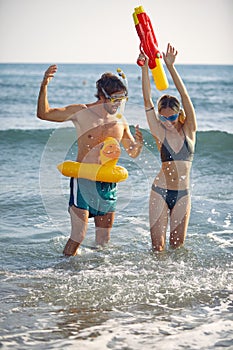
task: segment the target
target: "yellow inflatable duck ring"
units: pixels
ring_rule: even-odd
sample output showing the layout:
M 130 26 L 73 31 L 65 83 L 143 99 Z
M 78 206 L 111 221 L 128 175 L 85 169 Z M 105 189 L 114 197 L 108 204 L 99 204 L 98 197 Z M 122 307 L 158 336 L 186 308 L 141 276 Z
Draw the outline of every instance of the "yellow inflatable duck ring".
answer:
M 100 151 L 100 160 L 101 164 L 89 163 L 82 163 L 68 160 L 56 166 L 58 169 L 64 176 L 78 178 L 83 178 L 88 179 L 94 181 L 98 181 L 115 183 L 119 182 L 124 181 L 128 178 L 128 171 L 123 167 L 116 165 L 121 153 L 120 147 L 118 141 L 111 137 L 106 138 Z

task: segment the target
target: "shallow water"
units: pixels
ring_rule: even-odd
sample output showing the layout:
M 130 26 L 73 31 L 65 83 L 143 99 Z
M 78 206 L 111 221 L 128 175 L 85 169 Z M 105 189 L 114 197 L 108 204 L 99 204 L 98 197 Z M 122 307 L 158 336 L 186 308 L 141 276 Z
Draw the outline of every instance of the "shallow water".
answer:
M 131 125 L 138 121 L 143 128 L 144 142 L 143 152 L 138 159 L 132 160 L 123 152 L 119 163 L 129 170 L 129 180 L 118 185 L 118 201 L 115 224 L 112 231 L 110 244 L 103 249 L 95 249 L 94 238 L 94 222 L 90 220 L 89 229 L 78 256 L 66 259 L 61 254 L 70 232 L 70 221 L 67 209 L 69 192 L 69 179 L 61 176 L 55 166 L 65 158 L 74 159 L 76 154 L 75 135 L 73 128 L 50 128 L 54 125 L 35 119 L 35 103 L 43 65 L 31 65 L 31 75 L 22 78 L 25 67 L 21 65 L 0 65 L 2 71 L 0 97 L 2 108 L 0 112 L 1 180 L 0 207 L 1 211 L 0 262 L 1 295 L 0 306 L 0 348 L 5 349 L 104 349 L 124 350 L 155 349 L 230 349 L 233 345 L 233 278 L 232 258 L 233 248 L 232 206 L 233 138 L 231 130 L 232 110 L 231 99 L 225 99 L 233 67 L 219 68 L 221 72 L 213 67 L 208 67 L 208 72 L 202 67 L 180 66 L 192 92 L 197 109 L 199 124 L 196 149 L 191 176 L 192 210 L 185 246 L 178 250 L 167 249 L 164 253 L 152 253 L 148 219 L 148 202 L 151 183 L 160 166 L 159 156 L 152 138 L 149 134 L 140 100 L 141 95 L 137 69 L 132 66 L 124 67 L 135 93 L 130 108 L 129 118 Z M 89 85 L 104 67 L 88 66 L 84 74 L 89 88 L 74 90 L 77 80 L 66 81 L 66 77 L 71 74 L 78 75 L 84 68 L 77 65 L 65 65 L 50 91 L 57 91 L 53 98 L 61 103 L 65 99 L 80 98 L 82 92 L 89 93 L 95 88 Z M 226 123 L 219 124 L 216 120 L 214 90 L 218 96 L 220 113 L 221 106 L 225 106 Z M 27 98 L 22 99 L 23 89 L 27 89 Z

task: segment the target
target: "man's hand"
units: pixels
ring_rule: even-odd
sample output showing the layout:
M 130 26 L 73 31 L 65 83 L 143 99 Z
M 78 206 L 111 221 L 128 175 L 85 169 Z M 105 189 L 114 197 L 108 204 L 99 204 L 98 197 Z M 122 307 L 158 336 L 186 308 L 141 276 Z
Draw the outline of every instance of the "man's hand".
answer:
M 42 84 L 44 85 L 48 85 L 51 80 L 54 76 L 55 72 L 56 74 L 57 69 L 57 65 L 51 65 L 46 71 L 44 75 L 44 76 Z
M 143 137 L 142 133 L 139 128 L 139 125 L 136 125 L 135 128 L 135 133 L 134 137 L 137 144 L 139 144 L 143 145 Z

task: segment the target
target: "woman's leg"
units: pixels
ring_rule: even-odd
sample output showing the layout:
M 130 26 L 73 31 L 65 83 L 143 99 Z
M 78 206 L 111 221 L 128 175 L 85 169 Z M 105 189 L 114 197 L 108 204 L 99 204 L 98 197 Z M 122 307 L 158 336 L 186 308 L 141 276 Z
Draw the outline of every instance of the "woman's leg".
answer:
M 166 203 L 163 197 L 158 193 L 152 190 L 151 192 L 149 206 L 149 216 L 150 228 L 152 244 L 152 249 L 156 251 L 161 251 L 165 249 L 166 238 L 166 234 L 168 222 L 168 208 Z
M 189 194 L 188 194 L 179 199 L 175 205 L 171 212 L 170 221 L 170 244 L 173 248 L 177 248 L 183 245 L 185 240 L 186 235 L 190 216 L 191 206 L 191 199 Z

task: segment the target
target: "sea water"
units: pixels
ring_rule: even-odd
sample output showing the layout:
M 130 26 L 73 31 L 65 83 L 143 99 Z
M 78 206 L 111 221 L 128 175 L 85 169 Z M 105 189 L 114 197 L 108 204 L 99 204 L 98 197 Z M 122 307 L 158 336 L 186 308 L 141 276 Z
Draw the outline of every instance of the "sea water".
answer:
M 70 233 L 70 221 L 67 209 L 69 194 L 69 179 L 60 175 L 56 168 L 57 164 L 68 158 L 75 160 L 77 150 L 75 130 L 70 123 L 57 124 L 36 119 L 36 106 L 40 83 L 47 65 L 35 64 L 0 64 L 0 101 L 1 189 L 0 198 L 1 220 L 0 248 L 1 254 L 0 277 L 0 290 L 1 296 L 0 349 L 85 349 L 144 350 L 183 349 L 233 349 L 233 272 L 232 259 L 233 253 L 232 198 L 233 152 L 233 101 L 232 97 L 233 77 L 233 66 L 219 66 L 181 65 L 177 67 L 185 82 L 196 109 L 198 125 L 196 150 L 191 175 L 192 210 L 185 246 L 177 250 L 167 249 L 162 253 L 152 253 L 149 229 L 148 204 L 151 184 L 160 167 L 160 158 L 146 121 L 141 90 L 140 68 L 135 65 L 121 65 L 128 79 L 129 97 L 125 111 L 132 133 L 136 124 L 140 125 L 145 140 L 142 154 L 136 159 L 129 158 L 123 149 L 119 164 L 128 169 L 129 177 L 126 181 L 118 184 L 118 201 L 116 217 L 109 245 L 101 249 L 94 250 L 94 222 L 90 219 L 87 235 L 77 257 L 63 258 L 62 251 Z M 52 107 L 59 107 L 75 103 L 87 103 L 95 101 L 95 83 L 104 71 L 116 72 L 118 65 L 101 65 L 61 64 L 55 77 L 49 86 L 49 102 Z M 161 93 L 157 92 L 152 81 L 152 93 L 155 104 Z M 177 95 L 171 80 L 168 92 Z

